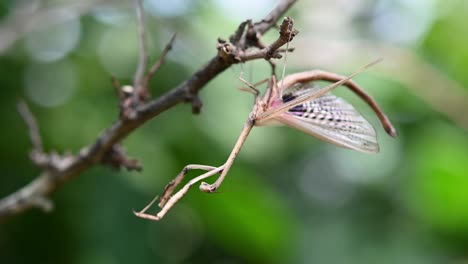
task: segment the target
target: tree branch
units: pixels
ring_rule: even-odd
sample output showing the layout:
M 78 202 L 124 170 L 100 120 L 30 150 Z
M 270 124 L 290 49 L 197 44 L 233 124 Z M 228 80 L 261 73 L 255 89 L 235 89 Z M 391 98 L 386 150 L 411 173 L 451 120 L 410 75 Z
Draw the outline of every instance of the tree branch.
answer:
M 47 155 L 48 165 L 38 177 L 21 189 L 0 200 L 0 220 L 7 218 L 38 206 L 44 209 L 52 209 L 51 203 L 45 198 L 61 185 L 79 174 L 85 170 L 106 160 L 108 155 L 115 154 L 114 146 L 136 129 L 152 118 L 182 102 L 192 102 L 194 110 L 199 110 L 201 102 L 197 94 L 208 82 L 233 64 L 260 58 L 268 58 L 266 49 L 270 49 L 268 53 L 278 57 L 277 50 L 281 46 L 270 46 L 252 53 L 246 53 L 243 47 L 218 43 L 218 54 L 185 81 L 161 96 L 146 103 L 142 103 L 135 106 L 129 105 L 125 107 L 134 109 L 132 115 L 123 115 L 100 135 L 93 144 L 82 148 L 78 155 L 70 155 L 60 156 L 56 154 Z M 283 15 L 296 0 L 283 0 L 261 21 L 254 24 L 251 30 L 259 37 L 274 26 L 279 17 Z M 113 85 L 118 86 L 115 80 Z M 131 160 L 130 165 L 135 165 Z M 280 39 L 282 34 L 280 31 Z M 245 43 L 249 42 L 239 41 Z

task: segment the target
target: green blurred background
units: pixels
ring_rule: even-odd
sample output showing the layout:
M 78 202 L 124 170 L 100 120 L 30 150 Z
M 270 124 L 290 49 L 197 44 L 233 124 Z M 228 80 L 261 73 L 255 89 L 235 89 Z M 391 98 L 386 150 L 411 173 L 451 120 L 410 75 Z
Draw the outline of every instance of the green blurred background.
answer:
M 34 209 L 0 224 L 0 263 L 7 263 L 330 263 L 468 263 L 468 44 L 468 1 L 357 0 L 299 1 L 288 13 L 295 21 L 300 33 L 291 45 L 297 49 L 288 55 L 287 68 L 288 73 L 318 68 L 348 74 L 378 57 L 384 57 L 384 62 L 355 79 L 381 104 L 400 132 L 395 140 L 386 135 L 367 106 L 343 88 L 336 92 L 354 104 L 376 127 L 381 147 L 379 155 L 367 155 L 333 146 L 286 127 L 255 128 L 218 194 L 207 195 L 194 188 L 158 223 L 135 218 L 131 211 L 143 207 L 188 163 L 219 165 L 225 161 L 241 129 L 252 104 L 251 96 L 237 90 L 239 73 L 252 82 L 268 77 L 269 65 L 263 60 L 232 67 L 211 82 L 200 92 L 204 105 L 200 116 L 191 115 L 190 105 L 179 105 L 155 118 L 130 135 L 123 143 L 131 157 L 138 158 L 144 167 L 143 172 L 114 171 L 106 167 L 95 167 L 64 185 L 52 195 L 56 210 L 47 214 Z M 0 196 L 5 196 L 31 181 L 40 172 L 27 157 L 31 147 L 26 127 L 16 111 L 17 98 L 25 98 L 38 119 L 46 150 L 74 153 L 91 142 L 118 117 L 117 100 L 110 82 L 110 75 L 116 75 L 121 83 L 130 83 L 138 57 L 136 18 L 131 1 L 69 1 L 9 0 L 0 2 L 1 159 Z M 257 21 L 266 15 L 277 2 L 272 0 L 252 1 L 157 1 L 145 2 L 148 43 L 152 59 L 156 59 L 173 32 L 178 32 L 176 43 L 165 64 L 152 81 L 152 95 L 158 96 L 184 80 L 214 55 L 217 36 L 227 38 L 243 20 L 251 18 Z M 278 35 L 274 28 L 263 39 L 267 44 Z

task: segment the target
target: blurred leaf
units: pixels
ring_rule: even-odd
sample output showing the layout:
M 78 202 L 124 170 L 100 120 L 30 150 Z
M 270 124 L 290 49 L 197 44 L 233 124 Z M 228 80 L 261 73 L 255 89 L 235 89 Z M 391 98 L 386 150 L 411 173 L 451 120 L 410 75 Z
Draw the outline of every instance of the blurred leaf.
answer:
M 420 130 L 425 132 L 419 134 L 412 145 L 409 163 L 412 167 L 408 186 L 406 190 L 408 196 L 410 208 L 416 216 L 421 218 L 431 226 L 441 231 L 468 236 L 468 141 L 467 134 L 459 131 L 453 127 L 446 124 L 435 123 L 427 125 Z
M 451 15 L 441 14 L 438 20 L 436 21 L 423 44 L 424 51 L 428 57 L 441 64 L 449 71 L 454 78 L 460 80 L 466 85 L 468 85 L 468 76 L 466 73 L 466 69 L 468 66 L 468 49 L 465 47 L 468 42 L 468 27 L 465 26 L 466 22 L 465 17 L 461 15 Z M 441 1 L 440 5 L 448 4 L 453 10 L 457 10 L 458 14 L 466 13 L 468 10 L 468 6 L 466 1 Z M 448 9 L 441 8 L 442 12 Z
M 277 261 L 285 258 L 288 247 L 288 237 L 296 231 L 295 220 L 287 206 L 265 183 L 261 183 L 251 169 L 242 168 L 238 163 L 230 172 L 219 193 L 210 195 L 197 193 L 190 196 L 190 203 L 195 205 L 206 225 L 207 233 L 209 238 L 218 242 L 228 251 L 253 263 Z

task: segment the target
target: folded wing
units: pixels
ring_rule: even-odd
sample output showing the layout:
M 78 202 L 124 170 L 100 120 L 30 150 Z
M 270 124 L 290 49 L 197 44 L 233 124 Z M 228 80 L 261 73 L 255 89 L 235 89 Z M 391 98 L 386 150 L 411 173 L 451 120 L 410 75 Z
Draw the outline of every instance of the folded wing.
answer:
M 356 111 L 352 105 L 348 103 L 343 99 L 328 93 L 323 96 L 296 106 L 290 109 L 286 112 L 273 118 L 280 122 L 295 128 L 301 131 L 325 141 L 335 144 L 339 146 L 368 153 L 375 153 L 379 151 L 379 146 L 377 141 L 375 129 L 360 113 Z M 293 100 L 298 93 L 305 92 L 301 88 L 296 90 L 288 91 L 283 96 L 283 101 L 286 102 Z

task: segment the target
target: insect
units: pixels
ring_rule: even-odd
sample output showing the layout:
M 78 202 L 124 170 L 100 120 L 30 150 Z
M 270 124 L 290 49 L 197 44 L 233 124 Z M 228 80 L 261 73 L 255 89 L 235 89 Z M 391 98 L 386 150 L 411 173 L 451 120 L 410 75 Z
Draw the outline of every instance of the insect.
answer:
M 202 192 L 214 193 L 221 185 L 251 130 L 255 126 L 268 125 L 274 123 L 279 123 L 287 125 L 325 141 L 332 143 L 339 146 L 367 153 L 375 153 L 379 151 L 376 133 L 372 125 L 354 109 L 354 107 L 343 99 L 335 96 L 329 92 L 341 85 L 348 87 L 359 96 L 374 110 L 387 133 L 393 137 L 397 135 L 395 128 L 374 100 L 350 79 L 382 60 L 376 60 L 347 77 L 328 72 L 318 70 L 298 73 L 287 76 L 277 83 L 275 76 L 256 84 L 252 85 L 240 78 L 248 87 L 240 89 L 253 94 L 255 99 L 253 108 L 236 143 L 227 160 L 224 164 L 218 167 L 192 164 L 187 166 L 165 187 L 159 203 L 161 210 L 155 215 L 145 213 L 157 201 L 158 195 L 144 208 L 138 212 L 134 212 L 137 217 L 153 220 L 160 220 L 176 202 L 180 200 L 194 184 L 214 175 L 220 173 L 220 175 L 212 185 L 202 181 L 199 187 Z M 177 192 L 173 196 L 172 194 L 188 172 L 188 170 L 198 169 L 208 171 L 192 179 Z M 255 86 L 268 81 L 268 86 L 263 98 Z M 311 82 L 318 80 L 330 81 L 334 83 L 325 87 L 315 86 Z

